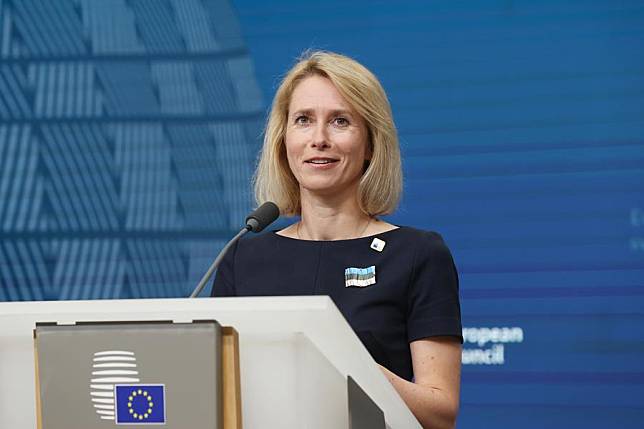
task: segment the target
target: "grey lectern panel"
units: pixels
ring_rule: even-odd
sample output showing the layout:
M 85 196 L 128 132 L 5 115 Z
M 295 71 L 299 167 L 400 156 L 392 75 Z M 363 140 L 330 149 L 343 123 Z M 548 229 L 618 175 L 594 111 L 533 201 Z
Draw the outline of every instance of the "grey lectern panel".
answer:
M 85 429 L 138 428 L 149 425 L 171 429 L 214 429 L 222 427 L 221 390 L 221 328 L 216 321 L 193 323 L 149 322 L 114 323 L 96 323 L 66 326 L 38 324 L 35 332 L 42 425 L 42 429 Z
M 377 405 L 363 390 L 349 375 L 348 380 L 348 394 L 349 416 L 349 429 L 385 429 L 386 425 L 383 411 Z

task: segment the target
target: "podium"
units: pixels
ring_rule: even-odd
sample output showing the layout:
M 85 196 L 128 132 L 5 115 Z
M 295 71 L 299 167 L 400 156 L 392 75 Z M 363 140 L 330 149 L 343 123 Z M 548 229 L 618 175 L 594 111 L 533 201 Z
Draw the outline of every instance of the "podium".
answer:
M 383 412 L 387 428 L 395 429 L 420 428 L 420 425 L 368 353 L 330 298 L 321 296 L 302 297 L 220 298 L 182 299 L 15 302 L 0 303 L 0 428 L 36 428 L 35 360 L 33 331 L 37 323 L 73 324 L 78 322 L 141 321 L 168 320 L 184 323 L 196 320 L 216 320 L 223 326 L 232 326 L 239 334 L 239 353 L 243 428 L 351 428 L 348 383 L 358 386 Z

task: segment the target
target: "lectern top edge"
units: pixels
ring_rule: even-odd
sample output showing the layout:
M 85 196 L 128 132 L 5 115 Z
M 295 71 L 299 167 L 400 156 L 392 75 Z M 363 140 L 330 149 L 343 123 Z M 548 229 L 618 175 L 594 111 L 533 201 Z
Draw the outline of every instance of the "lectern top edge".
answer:
M 222 310 L 231 311 L 248 310 L 251 306 L 254 311 L 297 310 L 315 311 L 335 308 L 329 296 L 285 296 L 283 297 L 245 297 L 223 298 L 200 298 L 196 299 L 182 298 L 148 299 L 91 300 L 75 301 L 36 301 L 0 302 L 0 317 L 5 315 L 38 314 L 48 311 L 54 311 L 58 313 L 92 313 L 110 311 L 134 312 L 143 310 L 156 311 L 180 311 L 184 309 L 199 310 Z

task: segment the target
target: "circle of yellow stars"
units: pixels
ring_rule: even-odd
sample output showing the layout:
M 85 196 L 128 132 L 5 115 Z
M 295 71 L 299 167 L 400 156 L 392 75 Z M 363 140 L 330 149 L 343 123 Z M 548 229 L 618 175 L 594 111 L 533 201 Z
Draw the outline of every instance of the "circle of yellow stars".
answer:
M 133 390 L 128 397 L 128 401 L 127 405 L 129 413 L 131 414 L 134 419 L 142 420 L 148 418 L 152 411 L 154 404 L 152 400 L 152 397 L 147 391 L 140 389 L 136 390 Z M 147 402 L 148 406 L 144 413 L 134 411 L 132 404 L 133 400 L 138 396 L 142 396 Z

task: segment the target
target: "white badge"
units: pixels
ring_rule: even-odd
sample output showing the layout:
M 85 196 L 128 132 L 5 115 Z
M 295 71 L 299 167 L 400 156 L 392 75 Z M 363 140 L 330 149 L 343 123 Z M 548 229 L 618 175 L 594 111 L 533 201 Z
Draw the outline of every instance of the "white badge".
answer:
M 378 238 L 374 238 L 370 246 L 370 248 L 375 250 L 379 252 L 382 252 L 386 244 L 386 242 Z

